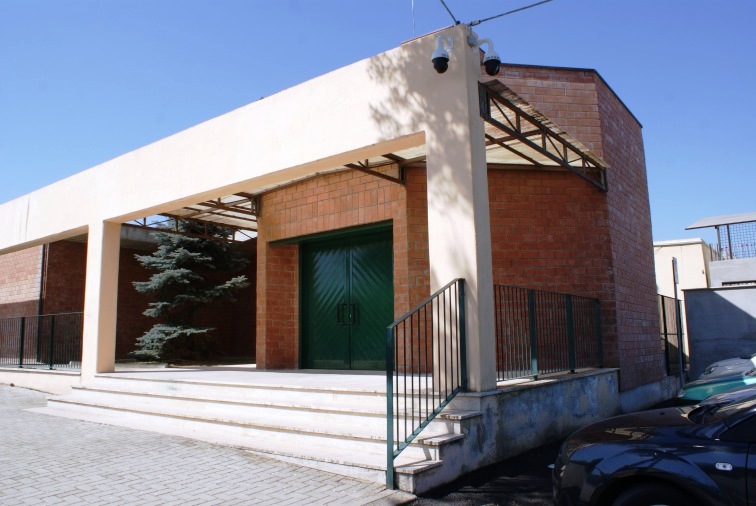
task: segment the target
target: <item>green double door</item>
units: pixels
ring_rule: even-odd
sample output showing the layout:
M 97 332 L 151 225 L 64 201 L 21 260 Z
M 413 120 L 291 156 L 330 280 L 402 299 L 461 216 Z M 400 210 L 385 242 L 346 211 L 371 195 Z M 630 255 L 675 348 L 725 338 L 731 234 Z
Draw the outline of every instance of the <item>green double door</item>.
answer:
M 391 230 L 331 240 L 302 244 L 302 302 L 301 309 L 302 321 L 303 365 L 307 368 L 385 370 L 385 343 L 386 327 L 393 322 L 393 259 Z

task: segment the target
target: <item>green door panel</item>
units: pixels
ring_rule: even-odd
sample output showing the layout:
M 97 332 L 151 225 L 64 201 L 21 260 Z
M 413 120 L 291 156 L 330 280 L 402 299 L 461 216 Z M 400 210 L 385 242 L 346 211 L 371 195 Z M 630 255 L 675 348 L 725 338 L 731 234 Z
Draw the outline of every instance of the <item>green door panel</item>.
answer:
M 385 329 L 393 320 L 393 252 L 391 230 L 386 230 L 334 240 L 302 244 L 301 250 L 302 288 L 302 337 L 303 365 L 307 368 L 385 370 Z
M 308 245 L 303 249 L 303 331 L 305 358 L 305 365 L 309 368 L 332 369 L 350 369 L 349 327 L 346 323 L 348 304 L 348 283 L 347 274 L 348 252 L 342 244 L 333 242 Z
M 385 370 L 385 344 L 386 328 L 393 322 L 393 271 L 392 240 L 390 234 L 378 239 L 374 236 L 352 240 L 351 257 L 351 299 L 353 312 L 351 329 L 352 369 Z

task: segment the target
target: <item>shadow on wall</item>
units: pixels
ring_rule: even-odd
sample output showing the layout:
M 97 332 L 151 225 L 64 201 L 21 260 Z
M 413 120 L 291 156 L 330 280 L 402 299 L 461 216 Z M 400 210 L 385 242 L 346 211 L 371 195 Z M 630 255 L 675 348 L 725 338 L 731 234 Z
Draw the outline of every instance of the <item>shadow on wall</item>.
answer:
M 690 350 L 690 372 L 692 380 L 697 378 L 710 363 L 720 360 L 748 354 L 756 353 L 756 286 L 749 287 L 685 290 L 685 310 L 687 321 Z
M 383 103 L 371 106 L 372 117 L 387 139 L 396 137 L 406 130 L 406 125 L 411 125 L 418 131 L 429 132 L 429 127 L 433 127 L 433 135 L 426 135 L 426 147 L 429 159 L 445 147 L 440 144 L 452 140 L 466 142 L 470 125 L 453 119 L 466 117 L 464 113 L 468 106 L 467 90 L 461 85 L 466 81 L 458 73 L 464 73 L 465 60 L 461 55 L 461 51 L 472 51 L 460 37 L 458 31 L 445 33 L 448 37 L 453 32 L 455 40 L 448 72 L 440 75 L 435 72 L 431 63 L 431 55 L 435 46 L 435 37 L 427 37 L 426 41 L 413 41 L 402 46 L 402 51 L 391 52 L 375 57 L 368 71 L 370 78 L 390 88 L 390 97 Z M 465 186 L 457 185 L 455 181 L 464 179 L 466 172 L 464 167 L 452 167 L 447 163 L 440 171 L 432 172 L 428 175 L 428 189 L 434 193 L 435 204 L 448 226 L 445 233 L 458 237 L 461 231 L 455 227 L 455 217 L 462 213 L 468 216 L 473 212 L 473 194 L 460 190 Z M 455 255 L 446 260 L 460 269 L 459 276 L 470 279 L 472 273 L 465 271 L 470 262 L 461 257 L 459 251 L 445 253 Z M 441 286 L 451 279 L 433 279 L 430 286 Z M 483 149 L 482 119 L 480 141 Z

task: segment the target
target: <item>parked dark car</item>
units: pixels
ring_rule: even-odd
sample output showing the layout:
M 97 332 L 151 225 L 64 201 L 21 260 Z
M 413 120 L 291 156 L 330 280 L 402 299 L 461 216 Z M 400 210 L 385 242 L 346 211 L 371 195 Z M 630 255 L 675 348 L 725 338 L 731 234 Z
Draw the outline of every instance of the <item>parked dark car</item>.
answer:
M 723 394 L 708 399 L 701 405 L 660 409 L 615 417 L 589 426 L 576 432 L 563 443 L 555 464 L 552 478 L 555 505 L 563 506 L 592 505 L 631 506 L 667 505 L 674 506 L 717 505 L 756 505 L 756 445 L 749 449 L 756 440 L 756 389 L 749 394 L 743 391 Z

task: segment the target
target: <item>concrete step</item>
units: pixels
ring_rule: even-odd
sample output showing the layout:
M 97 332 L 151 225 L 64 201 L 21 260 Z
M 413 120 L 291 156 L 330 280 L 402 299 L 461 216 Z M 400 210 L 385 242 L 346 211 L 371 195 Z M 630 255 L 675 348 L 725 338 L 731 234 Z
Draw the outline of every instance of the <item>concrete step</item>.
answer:
M 349 454 L 365 453 L 383 456 L 386 450 L 385 435 L 357 435 L 355 427 L 319 426 L 304 428 L 294 428 L 287 424 L 270 424 L 255 420 L 241 421 L 229 418 L 213 417 L 213 413 L 194 415 L 187 413 L 171 413 L 158 410 L 128 408 L 90 402 L 82 403 L 64 398 L 49 398 L 48 403 L 48 413 L 53 414 L 59 412 L 64 413 L 70 417 L 93 421 L 97 421 L 98 415 L 104 424 L 117 421 L 116 425 L 150 430 L 150 424 L 143 424 L 144 419 L 150 419 L 154 425 L 162 424 L 168 429 L 168 433 L 190 437 L 197 436 L 194 430 L 188 433 L 183 432 L 187 422 L 201 424 L 202 430 L 224 435 L 228 434 L 231 439 L 228 445 L 259 449 L 260 444 L 287 442 L 292 442 L 304 452 L 312 453 L 313 458 L 318 456 L 317 447 L 325 447 L 334 448 L 338 453 Z M 404 456 L 416 460 L 440 458 L 439 448 L 443 445 L 444 437 L 454 442 L 459 434 L 436 434 L 419 438 L 402 452 Z M 428 444 L 423 443 L 426 438 L 432 441 Z M 311 447 L 316 447 L 315 451 L 307 450 Z M 175 427 L 178 432 L 174 432 L 170 427 Z
M 299 464 L 382 483 L 386 475 L 386 393 L 369 389 L 354 389 L 292 384 L 264 384 L 146 378 L 99 375 L 91 386 L 74 388 L 70 395 L 50 398 L 47 407 L 35 410 L 44 413 L 191 438 L 243 448 Z M 396 482 L 402 490 L 417 492 L 440 484 L 451 475 L 464 450 L 466 429 L 482 414 L 474 411 L 455 410 L 448 406 L 399 456 L 395 463 Z M 399 409 L 399 415 L 407 415 L 412 411 Z M 395 435 L 399 440 L 404 435 L 395 429 Z
M 295 430 L 318 430 L 326 432 L 338 429 L 342 435 L 360 437 L 385 438 L 386 428 L 386 410 L 378 412 L 363 409 L 345 408 L 323 408 L 317 405 L 246 402 L 184 397 L 87 388 L 73 388 L 72 394 L 52 400 L 95 405 L 117 409 L 125 409 L 154 412 L 158 414 L 227 420 L 234 422 L 286 427 Z M 460 431 L 459 421 L 461 417 L 457 412 L 449 411 L 430 424 L 423 433 L 424 439 Z M 311 401 L 305 397 L 299 401 Z
M 57 399 L 50 399 L 47 407 L 33 409 L 32 411 L 53 415 L 197 439 L 213 443 L 243 448 L 284 458 L 312 467 L 327 468 L 345 475 L 359 477 L 381 483 L 385 481 L 386 450 L 385 439 L 351 437 L 338 434 L 307 431 L 292 431 L 284 427 L 267 426 L 256 424 L 243 424 L 222 420 L 197 418 L 186 416 L 168 416 L 163 414 L 78 403 Z M 398 473 L 418 474 L 440 465 L 443 445 L 460 443 L 464 436 L 457 434 L 433 437 L 427 444 L 420 442 L 410 445 L 398 458 L 395 464 Z
M 273 397 L 280 403 L 289 403 L 295 405 L 302 402 L 303 397 L 308 398 L 308 403 L 327 408 L 364 408 L 369 410 L 386 412 L 386 400 L 385 391 L 359 389 L 336 389 L 303 385 L 208 382 L 193 380 L 179 380 L 171 379 L 165 380 L 150 378 L 125 378 L 121 376 L 100 375 L 96 377 L 93 387 L 113 391 L 120 391 L 212 399 L 231 401 L 244 401 L 262 403 L 270 402 Z

